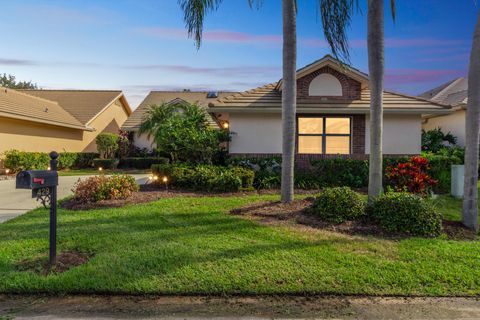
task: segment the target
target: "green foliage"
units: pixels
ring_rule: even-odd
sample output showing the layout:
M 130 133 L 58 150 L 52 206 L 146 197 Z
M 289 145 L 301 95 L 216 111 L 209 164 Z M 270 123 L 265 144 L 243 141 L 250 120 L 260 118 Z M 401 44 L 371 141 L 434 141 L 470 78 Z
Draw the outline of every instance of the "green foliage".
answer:
M 440 214 L 433 208 L 431 203 L 419 196 L 404 192 L 395 193 L 389 192 L 377 198 L 369 209 L 372 218 L 386 231 L 390 233 L 405 233 L 411 235 L 433 237 L 440 235 L 442 228 L 442 219 Z
M 97 149 L 99 153 L 101 158 L 108 159 L 113 159 L 119 147 L 119 135 L 110 133 L 99 133 L 101 134 L 97 135 L 96 140 Z
M 325 188 L 322 192 L 315 200 L 310 210 L 311 213 L 316 215 L 327 222 L 336 223 L 340 223 L 357 219 L 361 217 L 365 214 L 365 203 L 359 194 L 355 192 L 348 187 L 335 187 L 333 188 Z
M 118 167 L 121 168 L 148 169 L 150 169 L 152 165 L 157 164 L 165 164 L 169 163 L 169 159 L 168 158 L 160 157 L 129 157 L 120 159 Z
M 422 151 L 437 152 L 447 146 L 453 146 L 456 144 L 457 138 L 449 132 L 446 135 L 440 128 L 436 128 L 428 131 L 422 130 L 422 135 L 421 139 L 422 143 Z
M 85 203 L 113 199 L 125 199 L 131 196 L 132 193 L 138 191 L 139 187 L 135 180 L 135 178 L 129 175 L 115 175 L 109 176 L 99 175 L 101 176 L 96 176 L 78 180 L 73 189 L 74 197 L 77 201 Z
M 13 150 L 15 149 L 4 152 L 5 159 L 4 163 L 6 168 L 8 168 L 13 172 L 18 172 L 22 170 L 44 170 L 49 166 L 50 158 L 48 153 L 40 152 L 28 152 Z M 58 159 L 58 169 L 61 170 L 76 168 L 82 168 L 91 167 L 93 164 L 93 159 L 99 155 L 95 153 L 83 153 L 61 152 Z
M 213 162 L 226 148 L 221 144 L 230 140 L 230 136 L 228 132 L 224 130 L 214 129 L 209 126 L 207 113 L 204 109 L 194 104 L 182 103 L 178 104 L 168 104 L 154 105 L 147 111 L 146 116 L 140 128 L 139 133 L 145 133 L 153 137 L 159 152 L 168 154 L 173 163 L 179 162 L 212 164 Z
M 160 178 L 160 182 L 162 177 L 167 177 L 169 185 L 181 188 L 203 191 L 224 192 L 233 192 L 243 190 L 253 190 L 254 171 L 241 167 L 227 167 L 207 165 L 195 165 L 195 166 L 183 164 L 163 164 L 161 165 L 152 165 L 152 173 Z
M 462 164 L 463 162 L 461 151 L 456 152 L 458 153 L 452 153 L 449 156 L 448 153 L 443 153 L 439 152 L 438 154 L 422 152 L 422 156 L 429 160 L 429 168 L 428 173 L 433 179 L 438 180 L 438 184 L 435 186 L 434 191 L 438 193 L 449 193 L 451 186 L 451 166 L 453 165 Z
M 110 169 L 115 169 L 118 167 L 119 161 L 118 159 L 108 159 L 96 158 L 98 159 L 94 159 L 93 162 L 95 168 Z
M 0 87 L 10 88 L 13 89 L 38 89 L 37 84 L 30 81 L 17 81 L 15 76 L 8 74 L 10 75 L 5 74 L 1 75 L 0 76 Z
M 313 173 L 317 178 L 322 186 L 347 186 L 355 188 L 363 187 L 368 185 L 368 160 L 361 160 L 346 158 L 332 158 L 330 159 L 320 159 L 311 161 L 313 168 Z

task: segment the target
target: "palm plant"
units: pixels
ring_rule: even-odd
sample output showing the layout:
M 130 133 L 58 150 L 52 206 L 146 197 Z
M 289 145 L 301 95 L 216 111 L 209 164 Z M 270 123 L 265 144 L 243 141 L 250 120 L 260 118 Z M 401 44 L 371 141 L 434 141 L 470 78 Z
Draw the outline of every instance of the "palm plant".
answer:
M 468 80 L 468 98 L 466 114 L 466 139 L 465 162 L 465 169 L 464 192 L 462 221 L 464 225 L 473 230 L 478 231 L 479 227 L 478 222 L 478 190 L 477 186 L 478 180 L 479 135 L 480 131 L 480 12 L 477 17 L 477 21 L 473 37 L 473 42 L 471 50 Z

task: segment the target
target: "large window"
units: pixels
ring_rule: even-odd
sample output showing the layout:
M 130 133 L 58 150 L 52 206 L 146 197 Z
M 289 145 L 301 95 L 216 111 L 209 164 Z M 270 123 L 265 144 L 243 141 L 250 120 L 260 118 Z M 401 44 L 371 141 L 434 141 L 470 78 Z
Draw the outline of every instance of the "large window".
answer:
M 305 154 L 350 154 L 351 136 L 351 118 L 347 117 L 298 117 L 298 153 Z

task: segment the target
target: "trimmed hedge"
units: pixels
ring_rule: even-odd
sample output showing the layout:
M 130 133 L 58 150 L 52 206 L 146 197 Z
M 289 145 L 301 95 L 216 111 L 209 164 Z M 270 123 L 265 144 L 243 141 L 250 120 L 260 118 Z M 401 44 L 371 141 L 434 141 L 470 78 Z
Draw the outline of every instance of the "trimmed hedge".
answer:
M 254 171 L 241 167 L 229 167 L 206 165 L 199 165 L 193 166 L 189 165 L 161 164 L 159 165 L 152 165 L 151 169 L 154 175 L 161 177 L 166 176 L 169 180 L 169 185 L 181 188 L 212 192 L 232 192 L 244 190 L 253 190 Z
M 454 155 L 445 155 L 429 153 L 423 153 L 422 156 L 429 160 L 429 164 L 430 168 L 428 172 L 432 179 L 438 180 L 438 184 L 434 187 L 434 191 L 440 193 L 449 193 L 451 188 L 451 165 L 463 164 L 463 159 Z
M 117 159 L 104 159 L 98 158 L 93 160 L 95 169 L 96 168 L 109 169 L 116 169 L 119 163 L 119 160 Z
M 372 219 L 378 223 L 384 230 L 390 233 L 405 233 L 411 235 L 433 237 L 440 235 L 442 231 L 442 222 L 441 215 L 435 210 L 430 202 L 419 196 L 404 192 L 390 192 L 378 197 L 373 203 L 369 209 L 370 214 Z
M 118 166 L 120 168 L 125 168 L 146 169 L 150 169 L 152 165 L 157 164 L 166 164 L 170 163 L 168 158 L 160 157 L 130 157 L 126 158 L 121 158 Z
M 18 172 L 22 170 L 45 170 L 49 165 L 50 158 L 48 153 L 40 152 L 27 152 L 15 150 L 9 150 L 4 153 L 5 158 L 4 163 L 5 167 L 10 169 L 13 172 Z M 96 153 L 83 153 L 61 152 L 58 159 L 58 168 L 61 170 L 75 168 L 84 168 L 93 166 L 93 159 L 99 155 Z
M 359 194 L 347 187 L 336 187 L 334 188 L 325 188 L 319 196 L 315 200 L 309 211 L 313 214 L 316 215 L 325 221 L 338 224 L 347 221 L 355 220 L 365 215 L 365 202 Z

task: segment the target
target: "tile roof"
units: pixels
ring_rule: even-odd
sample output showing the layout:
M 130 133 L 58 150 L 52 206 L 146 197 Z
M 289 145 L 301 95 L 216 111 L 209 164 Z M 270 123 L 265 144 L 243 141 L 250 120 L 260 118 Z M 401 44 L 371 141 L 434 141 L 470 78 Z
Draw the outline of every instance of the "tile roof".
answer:
M 282 97 L 281 93 L 277 88 L 277 83 L 272 83 L 257 88 L 218 99 L 208 105 L 211 112 L 221 111 L 225 112 L 229 111 L 234 112 L 281 112 Z M 370 105 L 370 90 L 364 87 L 361 91 L 361 98 L 356 100 L 341 100 L 325 99 L 320 102 L 303 99 L 297 99 L 297 112 L 327 112 L 332 113 L 337 112 L 348 113 L 346 112 L 361 113 L 365 113 L 369 111 Z M 434 112 L 448 112 L 450 107 L 420 98 L 392 92 L 384 91 L 383 105 L 385 112 L 413 113 Z
M 106 107 L 116 99 L 123 97 L 122 91 L 96 90 L 20 90 L 23 92 L 33 96 L 46 99 L 57 102 L 60 106 L 77 119 L 82 124 L 87 125 L 92 120 Z M 125 99 L 124 104 L 127 109 L 127 113 L 132 113 Z
M 84 130 L 89 130 L 89 128 L 87 127 L 60 106 L 57 102 L 33 96 L 16 90 L 0 87 L 0 116 L 4 117 L 41 123 Z
M 208 109 L 208 104 L 213 101 L 226 97 L 234 93 L 235 92 L 230 92 L 218 91 L 218 98 L 206 98 L 209 92 L 205 91 L 198 92 L 186 91 L 151 91 L 138 107 L 131 115 L 123 125 L 121 130 L 136 130 L 140 127 L 146 112 L 152 104 L 153 105 L 171 102 L 178 99 L 191 103 L 196 103 Z M 217 126 L 216 122 L 213 119 L 209 118 L 210 125 Z
M 466 78 L 460 77 L 443 84 L 435 88 L 425 92 L 419 95 L 420 97 L 436 102 L 448 105 L 455 106 L 461 105 L 467 103 L 468 93 L 468 81 Z

